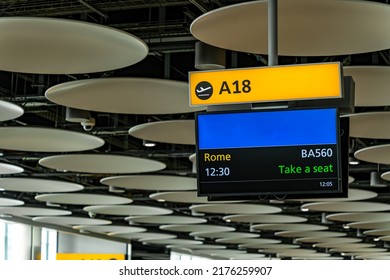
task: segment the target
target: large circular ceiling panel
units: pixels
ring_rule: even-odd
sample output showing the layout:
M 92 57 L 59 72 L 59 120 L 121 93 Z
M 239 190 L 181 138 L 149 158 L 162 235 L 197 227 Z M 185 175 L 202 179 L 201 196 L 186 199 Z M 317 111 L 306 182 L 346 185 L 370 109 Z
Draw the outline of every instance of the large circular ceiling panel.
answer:
M 131 240 L 145 241 L 149 240 L 166 239 L 172 239 L 177 237 L 176 235 L 170 234 L 160 233 L 148 232 L 132 233 L 128 233 L 118 232 L 116 233 L 111 233 L 108 235 L 112 236 L 126 239 Z
M 37 217 L 33 218 L 33 221 L 38 222 L 51 224 L 58 225 L 68 226 L 85 225 L 104 225 L 111 224 L 112 222 L 108 220 L 100 219 L 96 219 L 80 217 L 76 217 L 72 216 L 68 217 L 49 217 L 44 216 L 40 217 Z
M 12 207 L 0 207 L 0 214 L 10 215 L 15 216 L 43 216 L 41 215 L 50 216 L 55 216 L 70 215 L 73 213 L 71 212 L 66 210 L 54 209 L 50 208 L 34 207 L 18 206 L 14 206 Z M 57 219 L 60 217 L 56 217 Z
M 381 174 L 381 178 L 387 181 L 390 181 L 390 172 L 388 171 L 386 172 L 385 172 Z
M 135 126 L 129 129 L 129 134 L 134 137 L 154 142 L 158 142 L 176 144 L 195 145 L 195 125 L 194 120 L 171 120 L 169 121 L 163 121 L 146 123 Z
M 311 211 L 332 212 L 369 212 L 382 211 L 386 211 L 390 210 L 390 204 L 375 202 L 318 202 L 316 203 L 311 203 L 302 205 L 300 209 L 307 209 Z
M 390 132 L 386 128 L 390 120 L 390 112 L 386 111 L 379 112 L 370 112 L 350 114 L 342 117 L 349 117 L 350 121 L 350 136 L 358 138 L 379 139 L 390 139 Z
M 273 206 L 257 204 L 235 203 L 236 204 L 224 203 L 219 204 L 206 204 L 189 206 L 191 210 L 201 213 L 208 213 L 231 214 L 268 214 L 281 212 L 282 210 L 281 208 Z
M 135 64 L 145 58 L 148 53 L 148 46 L 138 38 L 127 33 L 105 26 L 79 21 L 63 19 L 31 17 L 2 17 L 0 21 L 0 68 L 6 71 L 41 74 L 73 74 L 98 72 L 112 70 Z
M 390 164 L 390 144 L 383 144 L 385 145 L 380 145 L 367 147 L 356 151 L 354 155 L 357 159 L 368 162 L 382 164 Z
M 46 91 L 46 98 L 57 104 L 73 108 L 92 111 L 125 114 L 169 114 L 184 113 L 203 110 L 206 108 L 200 107 L 190 107 L 189 102 L 188 83 L 180 81 L 176 81 L 164 79 L 140 78 L 105 78 L 101 79 L 93 79 L 74 81 L 64 83 L 53 86 Z
M 185 191 L 181 192 L 163 192 L 155 193 L 150 195 L 150 198 L 159 201 L 175 202 L 179 203 L 198 204 L 212 203 L 214 204 L 221 203 L 226 203 L 243 202 L 241 201 L 210 201 L 205 197 L 200 197 L 198 196 L 196 191 Z M 196 180 L 194 180 L 195 186 L 196 189 Z
M 251 226 L 251 230 L 266 231 L 317 231 L 326 230 L 329 228 L 326 226 L 312 224 L 298 223 L 296 224 L 263 224 L 255 225 Z
M 0 149 L 21 151 L 40 152 L 70 152 L 90 150 L 101 147 L 104 143 L 103 139 L 84 133 L 74 132 L 74 131 L 51 128 L 29 127 L 0 127 Z
M 19 206 L 24 204 L 24 201 L 15 199 L 4 198 L 0 197 L 0 205 L 1 207 L 8 206 Z
M 342 1 L 300 0 L 291 1 L 287 0 L 278 0 L 278 51 L 279 55 L 296 56 L 316 56 L 339 55 L 369 52 L 388 49 L 390 45 L 390 35 L 387 27 L 390 26 L 390 6 L 366 1 Z M 268 14 L 268 1 L 263 0 L 237 4 L 213 10 L 195 19 L 190 28 L 192 34 L 199 40 L 210 45 L 226 49 L 249 53 L 268 54 Z
M 196 190 L 196 178 L 193 178 L 181 176 L 157 175 L 125 175 L 123 176 L 116 176 L 103 178 L 100 182 L 105 185 L 113 186 L 122 188 L 131 189 L 147 190 L 158 191 Z M 193 195 L 189 194 L 188 197 L 193 197 Z
M 213 239 L 220 238 L 247 238 L 245 239 L 258 237 L 260 236 L 259 234 L 244 232 L 192 232 L 191 231 L 190 236 L 194 236 L 200 238 L 209 238 Z
M 145 232 L 146 228 L 130 226 L 110 225 L 81 225 L 76 226 L 73 226 L 73 229 L 76 229 L 81 231 L 88 232 L 100 233 L 109 235 L 111 233 L 119 233 L 119 232 L 128 234 L 130 233 L 134 233 Z
M 289 238 L 294 238 L 313 237 L 338 237 L 345 236 L 348 234 L 344 232 L 340 232 L 330 231 L 325 230 L 323 231 L 286 231 L 276 232 L 275 235 L 276 236 L 284 237 Z
M 250 244 L 246 243 L 247 244 L 241 244 L 238 246 L 239 248 L 254 249 L 291 249 L 300 248 L 300 246 L 295 244 L 283 244 L 265 243 L 254 243 Z
M 366 213 L 355 213 L 351 212 L 353 213 L 343 213 L 331 214 L 326 216 L 326 219 L 331 221 L 346 222 L 369 222 L 367 221 L 376 222 L 390 222 L 390 213 L 385 213 L 381 212 L 377 213 L 376 212 Z
M 162 245 L 167 246 L 167 248 L 178 245 L 184 245 L 182 246 L 189 245 L 199 245 L 203 244 L 203 242 L 198 240 L 180 239 L 158 239 L 154 240 L 151 239 L 144 241 L 146 244 L 158 245 Z
M 39 164 L 45 167 L 57 170 L 93 173 L 101 173 L 105 174 L 110 173 L 127 173 L 150 172 L 164 169 L 166 165 L 158 161 L 136 157 L 119 155 L 101 154 L 68 154 L 66 155 L 61 155 L 45 157 L 39 160 Z
M 1 100 L 0 101 L 0 122 L 3 121 L 5 121 L 15 119 L 23 115 L 24 111 L 22 108 L 12 103 Z
M 228 222 L 251 223 L 295 223 L 306 222 L 307 218 L 297 216 L 287 215 L 277 215 L 279 214 L 274 215 L 270 214 L 271 215 L 263 214 L 265 215 L 259 214 L 255 215 L 231 215 L 223 217 L 223 221 L 224 220 Z
M 223 226 L 217 225 L 204 224 L 196 225 L 174 225 L 170 224 L 172 225 L 161 225 L 159 228 L 162 230 L 180 232 L 226 232 L 235 231 L 234 227 Z
M 272 244 L 281 243 L 281 240 L 277 239 L 265 238 L 220 238 L 215 240 L 215 242 L 219 243 L 232 244 L 248 244 L 246 245 L 253 244 L 257 244 L 255 245 L 264 244 Z
M 390 229 L 377 229 L 373 230 L 368 230 L 363 232 L 364 235 L 373 236 L 386 236 L 390 235 Z
M 0 163 L 0 175 L 5 175 L 21 173 L 25 170 L 23 168 L 15 165 L 3 163 Z
M 386 93 L 390 92 L 390 81 L 388 77 L 390 76 L 390 67 L 386 66 L 351 66 L 349 67 L 343 67 L 343 72 L 344 76 L 352 76 L 355 83 L 355 106 L 361 107 L 364 106 L 383 106 L 390 105 L 390 96 Z
M 369 221 L 367 222 L 356 222 L 348 223 L 347 226 L 351 228 L 358 229 L 365 229 L 369 230 L 380 229 L 390 229 L 390 221 L 382 222 L 375 222 Z
M 41 193 L 46 192 L 50 193 L 51 192 L 70 192 L 79 191 L 85 188 L 80 184 L 63 181 L 51 180 L 47 179 L 27 178 L 23 178 L 11 177 L 9 178 L 0 178 L 0 188 L 10 191 L 25 192 Z
M 378 195 L 377 193 L 372 191 L 364 190 L 349 188 L 348 191 L 348 196 L 345 198 L 339 197 L 341 198 L 314 198 L 294 199 L 289 199 L 289 201 L 314 202 L 328 202 L 349 201 L 357 201 L 369 199 L 377 197 Z
M 132 202 L 132 200 L 128 198 L 124 197 L 109 195 L 96 194 L 84 193 L 76 193 L 78 194 L 71 193 L 71 194 L 68 193 L 64 194 L 46 194 L 38 195 L 34 198 L 37 200 L 56 204 L 82 205 L 102 205 L 106 204 L 110 205 L 123 204 L 127 204 Z
M 164 215 L 171 214 L 172 210 L 167 209 L 163 208 L 149 206 L 131 205 L 97 205 L 95 206 L 87 206 L 83 208 L 84 211 L 97 214 L 109 215 L 130 216 L 155 215 Z
M 295 239 L 296 242 L 303 243 L 337 243 L 341 244 L 350 243 L 355 243 L 360 242 L 363 240 L 361 238 L 343 237 L 301 237 L 303 238 L 299 238 Z
M 151 224 L 198 224 L 205 223 L 208 221 L 205 219 L 188 216 L 170 215 L 167 216 L 139 216 L 129 217 L 125 218 L 125 220 L 131 222 L 129 223 Z

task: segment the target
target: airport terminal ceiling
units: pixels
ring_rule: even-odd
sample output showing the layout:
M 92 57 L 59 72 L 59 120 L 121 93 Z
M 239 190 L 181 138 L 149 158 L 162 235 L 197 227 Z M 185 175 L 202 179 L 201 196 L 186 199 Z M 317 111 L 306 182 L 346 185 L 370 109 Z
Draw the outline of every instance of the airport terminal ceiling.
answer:
M 0 128 L 33 127 L 62 129 L 104 139 L 104 145 L 82 151 L 77 154 L 127 156 L 156 161 L 166 166 L 139 175 L 178 176 L 187 179 L 196 177 L 190 157 L 195 153 L 195 145 L 187 141 L 174 143 L 170 142 L 157 142 L 155 147 L 146 147 L 143 140 L 129 134 L 129 129 L 145 124 L 175 121 L 192 124 L 196 111 L 157 113 L 126 113 L 89 111 L 96 123 L 85 130 L 80 123 L 66 121 L 66 107 L 55 103 L 44 96 L 48 89 L 60 84 L 91 80 L 132 78 L 136 80 L 171 80 L 180 84 L 188 81 L 188 71 L 195 71 L 195 44 L 198 40 L 191 34 L 190 27 L 194 20 L 210 11 L 248 1 L 219 0 L 145 1 L 109 0 L 35 1 L 5 0 L 0 2 L 0 21 L 9 17 L 39 17 L 73 20 L 107 26 L 136 36 L 148 46 L 148 52 L 144 58 L 132 65 L 109 70 L 86 73 L 34 73 L 4 70 L 0 71 L 0 100 L 11 102 L 23 108 L 24 114 L 17 118 L 1 122 Z M 24 168 L 23 173 L 1 176 L 0 181 L 9 178 L 27 178 L 57 180 L 83 185 L 84 189 L 75 193 L 110 195 L 131 199 L 131 205 L 157 207 L 168 210 L 171 215 L 204 219 L 211 225 L 235 227 L 237 232 L 258 233 L 266 239 L 275 239 L 283 244 L 296 245 L 291 237 L 275 236 L 276 230 L 262 230 L 250 225 L 267 224 L 272 222 L 247 223 L 240 220 L 227 222 L 226 214 L 211 210 L 196 211 L 198 203 L 153 199 L 154 195 L 163 194 L 165 190 L 151 190 L 147 188 L 126 188 L 117 193 L 101 179 L 129 173 L 101 172 L 77 171 L 48 168 L 56 156 L 65 156 L 72 153 L 62 152 L 28 151 L 9 149 L 1 149 L 0 163 L 12 164 Z M 324 215 L 351 211 L 301 211 L 302 201 L 281 201 L 265 198 L 257 201 L 249 201 L 245 203 L 279 208 L 281 211 L 258 214 L 267 222 L 266 215 L 283 215 L 300 218 L 308 224 L 319 226 L 327 226 L 329 231 L 343 233 L 352 238 L 361 238 L 363 243 L 374 244 L 375 248 L 388 248 L 386 241 L 373 242 L 374 235 L 364 235 L 359 228 L 346 229 L 344 223 L 336 220 L 332 222 L 324 221 Z M 317 56 L 295 56 L 279 55 L 278 65 L 332 62 L 341 62 L 344 67 L 363 66 L 390 67 L 390 55 L 389 48 L 372 52 L 352 54 Z M 389 182 L 381 182 L 387 186 L 373 184 L 373 172 L 385 173 L 390 170 L 389 164 L 379 164 L 361 161 L 359 165 L 350 165 L 351 188 L 357 191 L 378 193 L 376 197 L 369 198 L 369 202 L 390 205 Z M 36 196 L 46 193 L 7 189 L 0 194 L 0 198 L 23 200 L 26 207 L 46 207 L 54 209 L 71 211 L 74 217 L 87 218 L 92 211 L 86 211 L 85 205 L 54 203 L 46 205 L 44 199 L 37 200 Z M 239 245 L 231 241 L 217 243 L 214 237 L 195 237 L 186 231 L 161 229 L 158 222 L 139 222 L 134 218 L 130 225 L 146 228 L 150 233 L 176 234 L 178 239 L 198 241 L 211 245 L 223 245 L 230 249 L 238 249 Z M 267 54 L 226 50 L 226 68 L 266 67 L 269 61 Z M 158 242 L 145 244 L 133 239 L 135 258 L 167 258 L 167 248 Z M 367 147 L 389 144 L 388 138 L 350 137 L 350 154 Z M 38 221 L 32 221 L 31 217 L 5 216 L 6 219 L 49 226 L 72 232 L 78 231 L 67 225 L 57 225 Z M 387 103 L 373 106 L 355 106 L 355 114 L 368 112 L 385 113 L 390 110 Z M 113 214 L 97 214 L 95 219 L 106 219 L 112 221 L 112 225 L 124 226 L 129 225 L 124 216 Z M 99 233 L 93 233 L 100 237 L 126 241 L 123 236 L 115 237 Z M 310 242 L 299 243 L 299 249 L 313 249 Z M 317 253 L 330 253 L 327 249 L 316 247 Z M 372 1 L 388 7 L 388 0 Z M 341 257 L 340 252 L 333 250 L 330 256 Z M 247 246 L 248 252 L 255 252 L 255 246 Z M 193 194 L 194 188 L 179 190 Z M 28 143 L 31 139 L 25 137 L 22 142 Z M 386 27 L 390 37 L 390 26 Z M 267 256 L 277 256 L 274 252 Z M 173 130 L 170 134 L 174 135 L 177 131 Z

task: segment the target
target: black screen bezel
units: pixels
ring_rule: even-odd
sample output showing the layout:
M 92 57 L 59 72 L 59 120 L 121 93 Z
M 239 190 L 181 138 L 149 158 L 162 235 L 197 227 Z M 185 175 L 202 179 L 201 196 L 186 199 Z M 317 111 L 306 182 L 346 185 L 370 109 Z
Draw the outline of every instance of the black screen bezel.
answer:
M 321 109 L 331 108 L 336 109 L 338 119 L 337 128 L 338 132 L 337 147 L 339 156 L 338 159 L 338 173 L 339 187 L 337 190 L 331 191 L 324 190 L 324 191 L 309 192 L 301 191 L 297 189 L 292 192 L 287 193 L 273 192 L 272 189 L 259 189 L 259 191 L 248 193 L 243 193 L 237 185 L 237 191 L 224 193 L 209 191 L 207 192 L 201 191 L 199 175 L 197 171 L 197 188 L 198 196 L 207 196 L 209 200 L 226 200 L 249 199 L 259 199 L 270 198 L 283 199 L 316 198 L 327 198 L 348 197 L 348 171 L 349 165 L 348 161 L 349 143 L 349 118 L 339 118 L 339 111 L 337 107 L 325 107 L 306 108 L 294 108 L 272 109 L 267 109 L 262 111 L 279 111 Z M 196 143 L 198 143 L 199 132 L 198 129 L 198 115 L 209 114 L 229 114 L 251 112 L 260 112 L 257 110 L 240 110 L 236 111 L 226 111 L 204 112 L 196 113 L 195 119 L 196 137 Z M 199 171 L 199 161 L 198 156 L 199 154 L 198 145 L 196 145 L 196 166 Z

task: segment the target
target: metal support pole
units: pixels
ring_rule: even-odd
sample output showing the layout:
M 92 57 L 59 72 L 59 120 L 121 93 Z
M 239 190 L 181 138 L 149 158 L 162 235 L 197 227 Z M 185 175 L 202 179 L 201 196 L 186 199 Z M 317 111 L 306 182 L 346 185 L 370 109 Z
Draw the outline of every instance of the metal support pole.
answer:
M 278 65 L 278 0 L 268 0 L 268 56 L 269 54 L 268 62 L 268 66 L 271 66 Z

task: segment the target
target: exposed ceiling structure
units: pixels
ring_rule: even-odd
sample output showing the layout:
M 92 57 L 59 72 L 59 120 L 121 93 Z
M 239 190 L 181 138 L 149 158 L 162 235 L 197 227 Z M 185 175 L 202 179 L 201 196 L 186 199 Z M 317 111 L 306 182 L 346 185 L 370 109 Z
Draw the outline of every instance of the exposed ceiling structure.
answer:
M 346 227 L 347 223 L 365 221 L 389 223 L 390 193 L 387 181 L 373 183 L 374 172 L 384 173 L 389 170 L 390 160 L 382 163 L 364 162 L 350 166 L 352 196 L 350 201 L 325 207 L 308 211 L 302 211 L 303 204 L 316 201 L 289 201 L 271 200 L 247 201 L 235 210 L 233 204 L 207 209 L 207 201 L 196 197 L 194 186 L 195 175 L 190 157 L 195 153 L 195 145 L 188 139 L 173 141 L 157 142 L 153 148 L 145 146 L 142 139 L 129 135 L 129 130 L 143 124 L 176 121 L 182 125 L 179 130 L 176 122 L 171 132 L 169 122 L 160 132 L 179 137 L 180 132 L 193 124 L 195 110 L 163 113 L 130 113 L 90 111 L 95 123 L 83 125 L 65 120 L 67 107 L 51 101 L 44 94 L 57 85 L 103 79 L 115 79 L 130 78 L 151 83 L 156 79 L 178 82 L 177 87 L 188 81 L 188 72 L 198 70 L 194 68 L 196 38 L 190 33 L 190 26 L 194 20 L 210 11 L 248 1 L 220 0 L 179 0 L 132 1 L 120 0 L 90 0 L 48 1 L 6 0 L 0 2 L 0 21 L 9 17 L 40 17 L 72 20 L 102 25 L 134 35 L 147 45 L 148 51 L 146 57 L 132 65 L 106 71 L 96 71 L 89 73 L 32 73 L 3 69 L 0 73 L 0 100 L 10 102 L 24 109 L 23 115 L 0 123 L 0 138 L 9 137 L 11 128 L 54 128 L 97 138 L 90 148 L 81 148 L 78 154 L 72 153 L 73 149 L 60 151 L 29 148 L 29 142 L 39 143 L 39 137 L 45 138 L 45 131 L 31 131 L 23 138 L 16 136 L 27 148 L 19 149 L 1 147 L 0 163 L 15 165 L 24 169 L 22 173 L 0 175 L 0 187 L 5 189 L 0 195 L 0 205 L 7 206 L 5 199 L 22 200 L 25 207 L 70 211 L 73 217 L 91 220 L 107 220 L 117 227 L 104 231 L 86 227 L 82 232 L 99 237 L 126 242 L 132 242 L 135 258 L 148 259 L 167 258 L 170 247 L 165 245 L 175 245 L 178 249 L 195 251 L 198 242 L 208 245 L 224 246 L 228 249 L 244 251 L 266 257 L 297 258 L 325 258 L 330 257 L 350 259 L 376 248 L 388 252 L 387 239 L 377 237 L 390 235 L 385 232 L 375 234 L 375 227 L 354 225 Z M 387 49 L 365 53 L 319 56 L 279 56 L 279 65 L 341 61 L 345 67 L 370 66 L 390 67 L 390 44 Z M 61 188 L 52 192 L 40 187 L 44 182 L 24 182 L 23 179 L 52 180 L 73 184 L 72 194 L 108 195 L 127 200 L 118 202 L 119 206 L 95 209 L 99 197 L 86 197 L 77 202 L 77 196 L 72 196 L 62 203 L 60 198 L 47 198 L 42 195 L 61 192 Z M 12 214 L 0 208 L 5 219 L 46 226 L 77 233 L 85 226 L 94 225 L 66 221 L 62 224 L 53 223 L 38 211 L 36 215 Z M 268 65 L 268 55 L 226 50 L 226 68 L 259 67 Z M 351 157 L 357 150 L 381 144 L 388 144 L 389 136 L 369 137 L 351 137 Z M 316 243 L 337 242 L 336 237 L 351 238 L 350 244 L 361 243 L 368 244 L 355 254 L 335 246 L 320 245 L 313 247 Z M 376 220 L 372 217 L 357 218 L 359 204 L 354 205 L 352 200 L 365 200 L 374 203 L 372 212 L 384 214 L 382 219 Z M 390 103 L 371 106 L 356 106 L 355 113 L 376 112 L 387 113 Z M 316 240 L 304 239 L 306 234 L 293 234 L 307 225 L 307 231 L 328 232 L 325 237 L 331 239 Z M 56 146 L 78 145 L 77 139 L 60 134 L 55 136 Z M 121 188 L 120 175 L 134 175 L 133 187 Z M 156 241 L 154 234 L 175 234 L 177 242 Z M 110 156 L 122 159 L 109 173 L 106 168 L 110 161 Z M 62 165 L 66 160 L 56 161 L 57 157 L 70 156 L 79 157 L 68 165 Z M 161 224 L 154 215 L 172 215 L 173 219 Z M 180 177 L 177 187 L 163 180 L 172 177 Z M 133 237 L 126 236 L 121 227 L 130 227 L 134 228 Z M 116 213 L 118 207 L 153 207 L 124 209 L 129 215 Z M 278 243 L 291 250 L 284 255 L 278 253 Z M 131 170 L 130 165 L 151 167 L 147 172 L 141 172 L 136 168 Z M 219 229 L 202 229 L 202 225 L 207 226 L 222 227 L 223 234 L 214 233 Z M 10 178 L 21 178 L 14 190 L 12 183 L 6 181 Z M 294 249 L 309 250 L 307 255 L 294 254 Z M 189 229 L 170 226 L 180 224 L 193 224 Z M 137 227 L 148 229 L 136 237 Z M 387 0 L 374 1 L 389 8 Z M 254 239 L 262 239 L 262 243 L 251 243 L 249 236 Z M 243 234 L 234 237 L 232 229 Z M 181 239 L 194 244 L 181 245 Z M 352 212 L 344 217 L 336 214 Z M 88 166 L 95 166 L 94 172 L 89 170 Z M 145 173 L 152 178 L 142 178 Z M 137 216 L 149 216 L 137 220 Z M 386 124 L 386 115 L 381 120 Z M 32 216 L 41 218 L 32 221 Z M 101 146 L 98 139 L 104 140 Z M 155 185 L 149 189 L 147 184 Z

